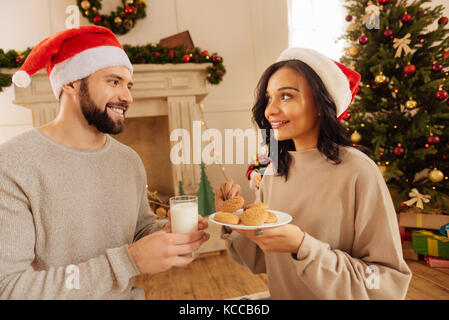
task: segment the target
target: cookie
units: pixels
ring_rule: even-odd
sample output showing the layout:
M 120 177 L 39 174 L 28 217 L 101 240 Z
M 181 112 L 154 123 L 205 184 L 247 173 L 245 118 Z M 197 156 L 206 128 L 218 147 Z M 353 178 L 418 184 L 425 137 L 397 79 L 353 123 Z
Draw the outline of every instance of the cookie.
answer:
M 241 220 L 242 224 L 250 226 L 255 226 L 263 224 L 267 218 L 268 214 L 268 212 L 262 208 L 257 206 L 252 208 L 245 210 L 241 216 Z
M 267 216 L 267 220 L 266 218 L 265 223 L 276 223 L 278 221 L 277 216 L 273 213 L 269 211 L 267 211 L 268 215 Z
M 229 212 L 231 213 L 236 211 L 243 207 L 244 203 L 244 199 L 240 196 L 235 196 L 223 202 L 221 206 L 221 211 L 224 212 Z
M 258 202 L 256 203 L 249 204 L 244 208 L 245 210 L 255 207 L 260 207 L 266 210 L 268 210 L 269 207 L 268 204 L 262 202 Z
M 228 224 L 239 224 L 240 219 L 237 215 L 227 212 L 219 212 L 215 214 L 214 219 L 216 221 Z

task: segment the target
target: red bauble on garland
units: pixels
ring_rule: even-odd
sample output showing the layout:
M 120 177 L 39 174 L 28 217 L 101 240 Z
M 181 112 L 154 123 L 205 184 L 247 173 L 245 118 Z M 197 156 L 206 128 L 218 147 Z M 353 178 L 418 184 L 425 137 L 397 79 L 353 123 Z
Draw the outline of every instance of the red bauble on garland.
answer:
M 348 22 L 352 21 L 352 17 L 353 19 L 352 15 L 347 15 L 345 18 L 346 21 Z
M 174 51 L 173 50 L 169 50 L 167 53 L 170 57 L 174 57 Z
M 190 56 L 188 55 L 184 55 L 183 58 L 184 62 L 187 63 L 190 61 Z
M 438 24 L 442 25 L 446 25 L 448 22 L 448 18 L 446 17 L 442 17 L 438 20 Z
M 442 56 L 443 59 L 449 58 L 449 49 L 447 52 L 446 50 Z
M 96 24 L 97 24 L 101 23 L 102 19 L 103 18 L 99 15 L 97 15 L 93 18 L 93 22 Z
M 127 6 L 124 10 L 125 13 L 128 14 L 132 14 L 136 12 L 136 8 L 129 6 Z
M 401 21 L 404 23 L 408 23 L 411 22 L 412 18 L 412 16 L 410 14 L 406 13 L 401 17 Z
M 410 63 L 406 65 L 403 70 L 405 74 L 410 75 L 414 74 L 416 72 L 416 68 L 412 63 L 411 65 Z

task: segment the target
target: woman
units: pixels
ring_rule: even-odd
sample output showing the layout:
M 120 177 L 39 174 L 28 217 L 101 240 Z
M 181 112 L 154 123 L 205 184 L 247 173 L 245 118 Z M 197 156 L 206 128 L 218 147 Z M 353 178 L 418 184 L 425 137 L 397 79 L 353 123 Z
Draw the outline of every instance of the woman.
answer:
M 403 259 L 396 213 L 388 189 L 375 163 L 366 155 L 352 147 L 345 130 L 337 120 L 353 100 L 360 78 L 357 73 L 313 50 L 302 48 L 290 48 L 283 52 L 277 61 L 265 71 L 258 84 L 256 101 L 252 111 L 254 120 L 261 129 L 274 129 L 279 155 L 276 175 L 265 174 L 260 187 L 262 200 L 272 209 L 289 213 L 293 218 L 292 223 L 257 232 L 244 230 L 223 230 L 231 257 L 256 273 L 267 272 L 270 294 L 273 299 L 405 299 L 412 273 Z M 238 195 L 241 191 L 239 186 L 227 181 L 216 190 L 216 208 L 220 208 L 222 201 L 229 195 Z M 276 171 L 273 163 L 266 169 Z

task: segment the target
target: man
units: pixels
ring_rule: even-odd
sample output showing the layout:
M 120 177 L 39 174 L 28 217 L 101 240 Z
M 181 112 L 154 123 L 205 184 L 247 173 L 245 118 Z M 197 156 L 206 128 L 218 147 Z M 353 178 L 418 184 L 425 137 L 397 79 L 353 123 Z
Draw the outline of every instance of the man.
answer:
M 193 261 L 193 253 L 209 236 L 203 231 L 208 225 L 200 220 L 199 231 L 188 234 L 170 234 L 170 223 L 164 226 L 156 221 L 156 217 L 150 210 L 146 196 L 146 173 L 141 160 L 135 151 L 112 138 L 109 134 L 115 134 L 123 131 L 125 114 L 132 102 L 132 66 L 121 45 L 110 30 L 94 25 L 59 32 L 43 41 L 34 48 L 20 70 L 12 78 L 17 86 L 28 86 L 31 75 L 46 65 L 54 95 L 60 102 L 60 111 L 56 119 L 41 127 L 28 130 L 0 146 L 0 299 L 144 299 L 143 290 L 133 287 L 134 277 L 141 273 L 152 274 L 168 270 L 171 266 L 184 266 Z

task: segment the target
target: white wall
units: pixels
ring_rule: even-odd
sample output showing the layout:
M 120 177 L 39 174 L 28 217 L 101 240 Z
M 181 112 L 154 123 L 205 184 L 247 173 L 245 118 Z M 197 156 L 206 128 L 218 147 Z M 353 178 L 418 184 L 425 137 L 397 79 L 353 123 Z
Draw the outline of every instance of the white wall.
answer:
M 219 128 L 223 133 L 225 128 L 239 128 L 246 129 L 252 127 L 250 110 L 252 106 L 254 89 L 263 70 L 274 61 L 279 54 L 288 44 L 288 17 L 286 0 L 147 0 L 147 18 L 137 21 L 136 25 L 128 34 L 118 37 L 122 44 L 140 45 L 152 42 L 157 43 L 160 39 L 188 29 L 195 45 L 213 52 L 217 52 L 223 57 L 227 72 L 222 83 L 217 86 L 210 86 L 210 95 L 203 101 L 205 118 L 209 128 Z M 33 46 L 46 37 L 64 28 L 66 19 L 65 8 L 71 4 L 76 4 L 76 0 L 0 0 L 0 8 L 9 10 L 0 10 L 0 48 L 22 50 L 29 46 Z M 0 93 L 0 143 L 33 126 L 31 113 L 28 109 L 12 104 L 14 88 L 10 87 Z M 243 196 L 251 202 L 254 193 L 249 190 L 245 176 L 247 165 L 226 165 L 226 174 L 244 187 Z M 212 165 L 207 168 L 208 178 L 216 188 L 223 179 L 220 166 Z M 107 12 L 122 4 L 120 0 L 104 0 L 102 12 Z M 81 18 L 81 25 L 89 24 L 86 19 Z

